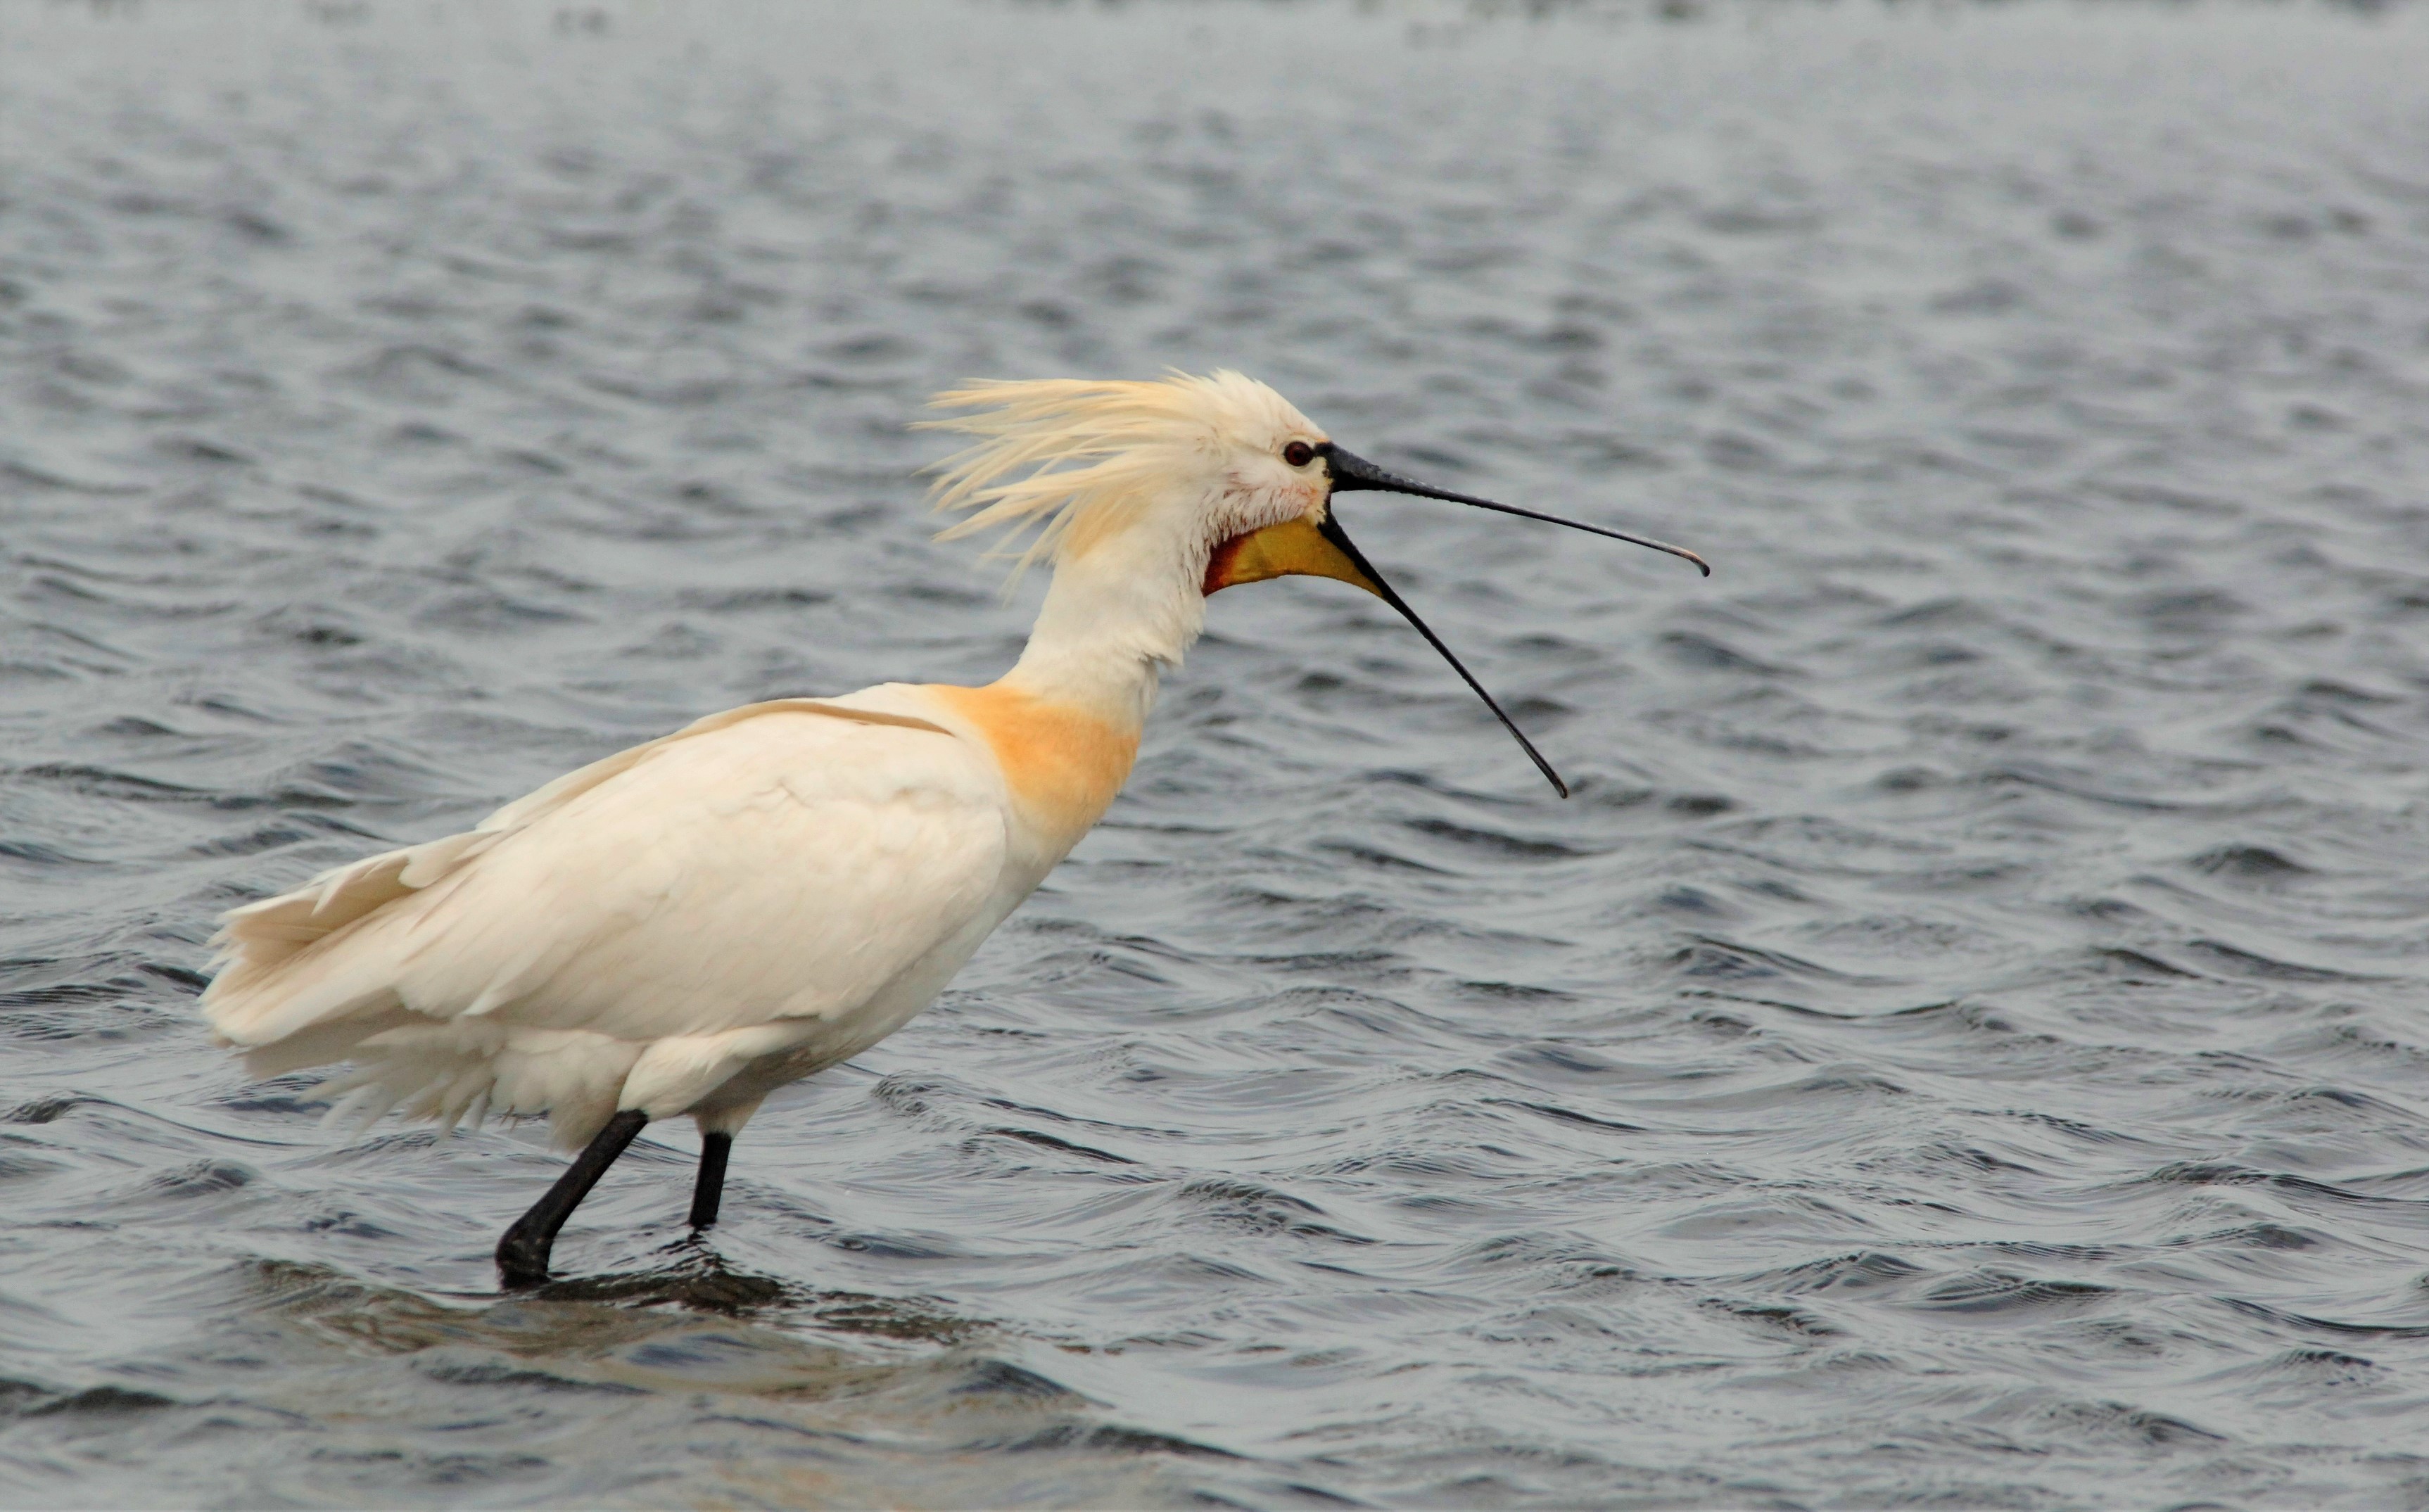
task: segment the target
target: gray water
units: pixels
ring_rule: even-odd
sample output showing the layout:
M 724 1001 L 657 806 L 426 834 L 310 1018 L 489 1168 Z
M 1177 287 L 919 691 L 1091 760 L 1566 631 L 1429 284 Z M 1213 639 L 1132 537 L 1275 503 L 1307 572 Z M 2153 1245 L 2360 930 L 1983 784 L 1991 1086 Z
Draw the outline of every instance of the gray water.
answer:
M 0 8 L 0 1500 L 11 1504 L 2429 1506 L 2429 12 L 2296 7 L 1507 7 L 276 3 Z M 250 1086 L 192 1012 L 214 914 L 348 857 L 451 831 L 558 771 L 729 704 L 895 679 L 985 681 L 1015 656 L 1038 589 L 928 535 L 917 406 L 961 376 L 1147 375 L 1168 364 L 1264 376 L 1357 452 L 1446 484 L 1682 540 L 1718 568 L 1408 498 L 1347 500 L 1350 528 L 1574 781 L 1565 804 L 1388 609 L 1321 581 L 1237 589 L 1165 696 L 1127 796 L 935 1007 L 891 1041 L 774 1101 L 741 1140 L 722 1224 L 686 1242 L 691 1130 L 653 1129 L 567 1230 L 553 1290 L 501 1300 L 489 1246 L 560 1168 L 536 1127 L 323 1133 L 299 1078 Z

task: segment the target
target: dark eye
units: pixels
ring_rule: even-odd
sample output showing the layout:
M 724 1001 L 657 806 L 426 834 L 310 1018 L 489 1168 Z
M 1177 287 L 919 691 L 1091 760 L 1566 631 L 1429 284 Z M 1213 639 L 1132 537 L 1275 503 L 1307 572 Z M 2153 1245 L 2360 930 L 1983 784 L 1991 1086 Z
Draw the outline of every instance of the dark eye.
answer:
M 1285 447 L 1281 453 L 1282 459 L 1289 465 L 1295 468 L 1305 466 L 1314 459 L 1316 453 L 1314 448 L 1305 442 L 1294 441 Z

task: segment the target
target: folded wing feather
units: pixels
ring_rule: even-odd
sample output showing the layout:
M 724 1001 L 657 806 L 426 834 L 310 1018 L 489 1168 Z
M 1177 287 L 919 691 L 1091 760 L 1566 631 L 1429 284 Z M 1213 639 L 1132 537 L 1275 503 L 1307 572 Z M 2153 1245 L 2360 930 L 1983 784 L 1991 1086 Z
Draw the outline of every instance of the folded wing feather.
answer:
M 344 1082 L 450 1122 L 471 1106 L 556 1114 L 559 1139 L 579 1137 L 613 1110 L 616 1088 L 653 1041 L 848 1014 L 984 912 L 1002 877 L 1005 845 L 1000 777 L 973 747 L 921 720 L 803 699 L 737 709 L 582 768 L 498 811 L 474 830 L 363 860 L 228 915 L 219 939 L 223 966 L 202 1003 L 214 1029 L 265 1074 L 351 1058 L 363 1067 Z

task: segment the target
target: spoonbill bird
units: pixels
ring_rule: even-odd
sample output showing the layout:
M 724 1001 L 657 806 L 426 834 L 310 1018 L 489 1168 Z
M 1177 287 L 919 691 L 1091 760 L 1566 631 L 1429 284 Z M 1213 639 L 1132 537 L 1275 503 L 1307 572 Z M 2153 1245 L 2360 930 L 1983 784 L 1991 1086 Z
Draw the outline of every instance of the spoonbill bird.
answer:
M 727 711 L 559 778 L 462 833 L 372 856 L 224 915 L 203 1010 L 221 1043 L 242 1048 L 255 1076 L 348 1061 L 321 1090 L 367 1124 L 393 1108 L 452 1126 L 492 1111 L 546 1116 L 572 1165 L 501 1239 L 495 1261 L 508 1288 L 545 1281 L 554 1241 L 571 1212 L 649 1121 L 690 1114 L 704 1138 L 689 1223 L 715 1223 L 732 1141 L 772 1090 L 866 1050 L 918 1012 L 1103 814 L 1126 780 L 1161 676 L 1202 633 L 1206 597 L 1227 586 L 1297 573 L 1339 579 L 1383 599 L 1448 660 L 1564 797 L 1558 774 L 1343 532 L 1333 502 L 1349 490 L 1392 490 L 1567 525 L 1703 562 L 1683 549 L 1423 485 L 1351 455 L 1266 385 L 1226 371 L 1142 382 L 975 382 L 934 401 L 958 417 L 927 423 L 977 440 L 940 467 L 938 506 L 975 512 L 944 534 L 1038 527 L 1023 562 L 1051 556 L 1053 581 L 1017 666 L 985 687 L 886 682 L 834 698 L 787 698 Z

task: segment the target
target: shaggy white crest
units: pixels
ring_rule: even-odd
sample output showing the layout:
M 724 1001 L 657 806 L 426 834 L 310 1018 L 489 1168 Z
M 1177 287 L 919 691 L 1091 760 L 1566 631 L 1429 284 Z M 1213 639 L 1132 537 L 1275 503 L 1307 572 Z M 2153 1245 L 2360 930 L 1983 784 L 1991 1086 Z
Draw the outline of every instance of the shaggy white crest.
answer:
M 1271 454 L 1292 437 L 1320 443 L 1325 434 L 1268 386 L 1226 369 L 1199 377 L 1174 370 L 1152 381 L 976 381 L 934 396 L 930 404 L 938 409 L 985 409 L 985 413 L 917 423 L 917 428 L 953 432 L 983 439 L 936 465 L 935 505 L 940 510 L 976 512 L 939 534 L 949 540 L 1001 527 L 1013 541 L 1033 526 L 1037 533 L 1016 558 L 1015 576 L 1043 556 L 1066 561 L 1126 524 L 1134 512 L 1184 478 L 1220 470 L 1228 458 L 1245 452 Z

